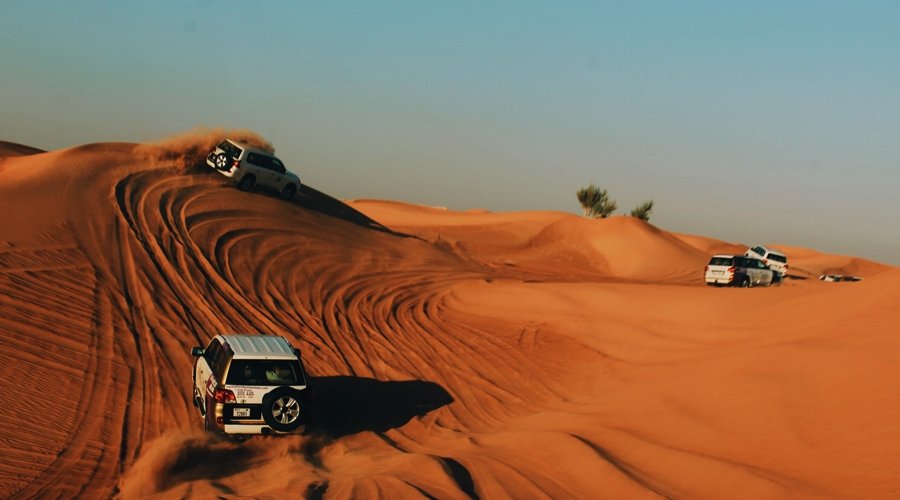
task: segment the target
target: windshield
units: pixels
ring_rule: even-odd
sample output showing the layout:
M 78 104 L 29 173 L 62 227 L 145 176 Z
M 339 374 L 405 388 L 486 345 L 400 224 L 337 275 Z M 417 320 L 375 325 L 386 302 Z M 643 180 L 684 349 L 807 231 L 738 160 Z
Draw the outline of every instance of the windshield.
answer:
M 226 140 L 219 144 L 218 148 L 225 152 L 229 157 L 234 158 L 238 158 L 243 150 L 232 143 Z
M 293 385 L 306 385 L 301 365 L 297 360 L 233 360 L 229 369 L 226 385 L 255 385 L 270 386 Z
M 713 257 L 708 265 L 713 266 L 731 266 L 733 263 L 733 258 L 729 257 Z

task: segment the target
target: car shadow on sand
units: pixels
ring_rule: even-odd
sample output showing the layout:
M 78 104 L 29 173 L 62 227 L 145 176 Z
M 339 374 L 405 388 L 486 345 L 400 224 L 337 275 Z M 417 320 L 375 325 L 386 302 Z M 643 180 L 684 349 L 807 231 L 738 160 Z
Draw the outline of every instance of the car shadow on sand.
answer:
M 424 415 L 454 401 L 448 392 L 436 383 L 418 380 L 400 381 L 386 381 L 350 376 L 310 377 L 311 398 L 308 403 L 311 431 L 336 438 L 366 431 L 381 433 L 393 428 L 401 427 L 415 417 Z
M 387 227 L 341 201 L 306 184 L 302 184 L 300 191 L 287 203 L 293 203 L 324 215 L 340 219 L 370 229 L 405 238 L 418 238 L 414 236 L 393 230 Z M 215 170 L 206 165 L 205 157 L 191 163 L 190 172 L 196 174 L 197 173 L 214 177 L 218 175 Z M 255 185 L 253 192 L 277 198 L 280 193 L 271 189 Z
M 392 230 L 343 202 L 328 195 L 308 185 L 303 184 L 300 191 L 294 198 L 292 202 L 302 205 L 304 208 L 315 211 L 328 216 L 338 218 L 363 227 L 401 237 L 412 237 L 410 235 Z

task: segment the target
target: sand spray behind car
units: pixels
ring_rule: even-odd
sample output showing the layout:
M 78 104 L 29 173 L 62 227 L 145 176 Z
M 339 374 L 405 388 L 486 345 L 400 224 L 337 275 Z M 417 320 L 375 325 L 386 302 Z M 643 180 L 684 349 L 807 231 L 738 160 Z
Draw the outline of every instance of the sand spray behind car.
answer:
M 153 163 L 175 164 L 180 170 L 186 171 L 197 165 L 202 165 L 209 151 L 226 138 L 231 138 L 274 154 L 275 150 L 272 144 L 255 132 L 244 129 L 209 128 L 198 127 L 188 131 L 173 135 L 158 141 L 139 145 L 134 152 L 144 160 Z
M 308 475 L 309 483 L 314 483 L 321 475 L 315 470 L 321 466 L 321 453 L 329 440 L 321 436 L 284 436 L 277 439 L 257 437 L 242 441 L 226 440 L 195 430 L 170 430 L 147 445 L 135 462 L 131 464 L 118 482 L 119 498 L 140 498 L 163 492 L 183 484 L 202 482 L 209 484 L 209 493 L 222 492 L 212 484 L 222 477 L 239 475 L 242 471 L 254 470 L 257 475 L 270 468 L 275 475 L 288 467 L 291 472 L 291 482 Z M 201 496 L 205 496 L 204 490 L 192 485 L 192 491 Z

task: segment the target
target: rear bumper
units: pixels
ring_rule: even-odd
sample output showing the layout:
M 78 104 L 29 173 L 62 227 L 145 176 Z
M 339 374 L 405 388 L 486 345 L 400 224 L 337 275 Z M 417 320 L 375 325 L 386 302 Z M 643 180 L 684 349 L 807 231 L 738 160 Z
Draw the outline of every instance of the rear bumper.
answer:
M 279 431 L 270 427 L 261 416 L 262 406 L 257 404 L 229 404 L 215 403 L 212 408 L 212 417 L 209 426 L 217 432 L 227 434 L 261 434 L 265 435 L 278 434 L 299 434 L 305 432 L 306 424 L 302 424 L 297 428 L 288 432 Z M 237 417 L 233 415 L 237 409 L 248 409 L 250 415 Z
M 225 424 L 221 430 L 226 434 L 263 434 L 267 435 L 272 434 L 299 434 L 305 431 L 305 425 L 301 425 L 296 429 L 290 432 L 280 432 L 264 424 Z
M 731 284 L 735 282 L 735 275 L 723 275 L 721 276 L 705 276 L 705 282 L 708 284 L 718 284 L 727 285 Z

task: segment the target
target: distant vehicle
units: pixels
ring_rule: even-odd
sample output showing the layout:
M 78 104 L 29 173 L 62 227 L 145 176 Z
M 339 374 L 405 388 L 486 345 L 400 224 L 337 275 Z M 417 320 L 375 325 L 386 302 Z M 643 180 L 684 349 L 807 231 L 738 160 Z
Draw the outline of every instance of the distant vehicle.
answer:
M 230 139 L 226 139 L 207 155 L 206 161 L 207 165 L 236 182 L 238 188 L 247 192 L 257 185 L 263 186 L 278 191 L 282 199 L 291 200 L 301 188 L 300 178 L 295 174 L 287 170 L 283 163 L 276 157 L 267 151 L 244 144 Z
M 710 286 L 722 286 L 720 285 L 747 287 L 763 285 L 768 286 L 780 283 L 780 275 L 775 271 L 765 265 L 761 260 L 750 257 L 730 255 L 715 255 L 710 259 L 709 263 L 705 268 L 705 283 Z
M 852 282 L 861 281 L 863 278 L 856 276 L 848 276 L 836 274 L 824 274 L 819 277 L 820 280 L 827 282 L 835 282 L 848 281 Z
M 747 250 L 744 255 L 762 260 L 766 265 L 779 273 L 781 278 L 788 273 L 788 267 L 787 258 L 785 254 L 776 250 L 761 246 L 756 246 Z
M 230 434 L 269 434 L 303 432 L 306 426 L 306 409 L 304 405 L 307 382 L 300 354 L 284 337 L 264 335 L 220 335 L 213 338 L 206 348 L 194 347 L 190 353 L 196 358 L 193 375 L 193 402 L 203 420 L 204 430 L 215 433 Z

